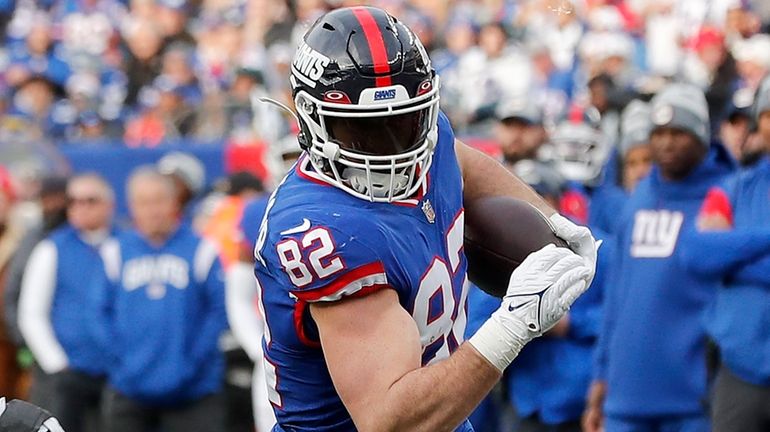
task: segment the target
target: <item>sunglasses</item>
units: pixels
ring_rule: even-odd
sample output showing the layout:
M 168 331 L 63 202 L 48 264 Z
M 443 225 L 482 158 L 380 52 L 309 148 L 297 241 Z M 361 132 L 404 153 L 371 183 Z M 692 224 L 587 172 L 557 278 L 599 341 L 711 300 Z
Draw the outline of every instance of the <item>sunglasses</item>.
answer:
M 94 196 L 79 197 L 75 197 L 71 196 L 67 198 L 67 202 L 68 206 L 76 206 L 78 205 L 93 206 L 102 202 L 102 198 Z

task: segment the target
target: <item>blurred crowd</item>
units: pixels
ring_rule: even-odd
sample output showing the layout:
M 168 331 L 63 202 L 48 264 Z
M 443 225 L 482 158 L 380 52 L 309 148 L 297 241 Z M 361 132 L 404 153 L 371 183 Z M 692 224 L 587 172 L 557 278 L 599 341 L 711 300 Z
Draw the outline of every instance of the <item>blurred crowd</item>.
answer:
M 231 140 L 241 143 L 274 142 L 290 131 L 292 126 L 270 109 L 262 109 L 256 98 L 266 94 L 290 103 L 287 73 L 293 51 L 305 29 L 328 8 L 364 3 L 359 0 L 309 0 L 287 1 L 241 0 L 44 0 L 2 1 L 0 73 L 0 132 L 19 131 L 58 143 L 118 143 L 129 146 L 155 146 L 181 139 L 204 141 Z M 712 115 L 719 116 L 734 94 L 739 105 L 748 101 L 770 65 L 770 40 L 762 31 L 770 16 L 766 2 L 745 0 L 696 1 L 637 0 L 483 0 L 384 0 L 372 2 L 404 20 L 421 38 L 443 80 L 443 106 L 461 133 L 488 135 L 487 123 L 499 101 L 521 96 L 542 106 L 549 121 L 560 118 L 574 102 L 594 104 L 607 118 L 607 132 L 632 93 L 653 94 L 666 78 L 689 80 L 707 92 Z
M 0 50 L 0 161 L 14 160 L 9 152 L 47 153 L 54 147 L 77 145 L 177 148 L 210 141 L 224 146 L 265 147 L 269 174 L 263 178 L 237 171 L 207 187 L 203 165 L 189 154 L 175 152 L 134 172 L 126 184 L 110 184 L 97 174 L 80 174 L 67 178 L 27 172 L 11 162 L 0 173 L 0 395 L 25 397 L 55 412 L 67 431 L 97 430 L 101 420 L 108 431 L 179 430 L 269 430 L 272 419 L 262 371 L 259 314 L 253 305 L 256 287 L 243 286 L 243 264 L 249 280 L 253 246 L 269 193 L 299 154 L 292 117 L 258 100 L 265 95 L 292 106 L 288 75 L 293 53 L 305 29 L 329 8 L 367 3 L 386 9 L 413 29 L 427 48 L 441 79 L 441 106 L 461 139 L 498 159 L 576 223 L 588 225 L 603 242 L 594 286 L 549 334 L 527 346 L 499 386 L 470 419 L 477 431 L 770 431 L 770 245 L 768 205 L 770 125 L 770 2 L 759 0 L 202 0 L 0 0 L 2 43 Z M 468 335 L 496 308 L 495 300 L 474 289 L 469 298 Z M 114 219 L 115 189 L 126 187 L 131 220 Z M 137 286 L 145 286 L 150 299 L 165 299 L 170 308 L 160 312 L 130 296 Z M 101 287 L 122 286 L 120 298 L 110 298 Z M 107 370 L 104 359 L 122 358 L 121 367 Z M 210 257 L 209 242 L 218 245 L 219 259 Z M 235 337 L 217 337 L 229 324 Z

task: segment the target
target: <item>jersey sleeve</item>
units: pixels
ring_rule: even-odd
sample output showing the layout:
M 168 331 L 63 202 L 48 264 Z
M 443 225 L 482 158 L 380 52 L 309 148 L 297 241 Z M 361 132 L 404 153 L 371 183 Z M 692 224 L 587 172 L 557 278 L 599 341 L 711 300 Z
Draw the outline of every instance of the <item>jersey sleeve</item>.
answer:
M 389 287 L 388 280 L 383 261 L 373 245 L 377 244 L 376 231 L 373 227 L 353 221 L 331 223 L 322 221 L 314 222 L 304 219 L 295 227 L 282 231 L 269 252 L 267 265 L 272 267 L 272 274 L 289 290 L 290 294 L 300 300 L 308 302 L 327 302 L 340 300 L 344 297 L 361 297 L 377 290 Z

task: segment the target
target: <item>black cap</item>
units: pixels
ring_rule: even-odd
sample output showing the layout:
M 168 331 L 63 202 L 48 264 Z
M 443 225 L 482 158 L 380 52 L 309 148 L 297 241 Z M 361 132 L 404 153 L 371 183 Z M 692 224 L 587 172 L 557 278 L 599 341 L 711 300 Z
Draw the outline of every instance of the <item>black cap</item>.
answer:
M 259 192 L 264 192 L 264 186 L 261 180 L 251 173 L 244 171 L 240 171 L 230 175 L 227 180 L 227 195 L 237 195 L 246 190 L 253 190 Z
M 65 194 L 67 186 L 68 181 L 68 177 L 58 176 L 50 176 L 48 177 L 44 177 L 41 181 L 40 196 L 48 196 L 61 194 Z

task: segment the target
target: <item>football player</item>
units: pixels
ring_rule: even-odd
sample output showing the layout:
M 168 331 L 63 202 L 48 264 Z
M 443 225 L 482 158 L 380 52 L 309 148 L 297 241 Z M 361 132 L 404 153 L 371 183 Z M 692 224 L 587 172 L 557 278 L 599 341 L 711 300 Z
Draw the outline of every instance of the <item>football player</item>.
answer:
M 465 418 L 497 381 L 525 343 L 550 329 L 591 282 L 596 260 L 596 246 L 590 231 L 557 215 L 535 193 L 497 163 L 455 140 L 452 128 L 438 106 L 439 80 L 422 45 L 413 32 L 397 19 L 374 7 L 340 8 L 321 17 L 307 32 L 293 60 L 290 78 L 301 131 L 298 140 L 305 153 L 270 198 L 255 248 L 256 274 L 261 290 L 260 304 L 265 320 L 264 354 L 268 394 L 278 420 L 274 431 L 473 430 Z M 513 273 L 506 298 L 488 321 L 464 344 L 462 339 L 466 318 L 466 262 L 463 253 L 463 202 L 497 194 L 528 200 L 550 217 L 555 233 L 570 243 L 575 251 L 550 245 L 528 257 Z
M 611 143 L 600 129 L 599 114 L 595 108 L 590 107 L 581 112 L 576 109 L 575 114 L 559 123 L 551 135 L 549 144 L 555 169 L 568 181 L 560 201 L 560 209 L 563 214 L 578 223 L 587 225 L 593 230 L 600 230 L 604 235 L 614 233 L 617 216 L 624 204 L 626 198 L 624 193 L 612 183 L 603 182 L 612 149 Z

